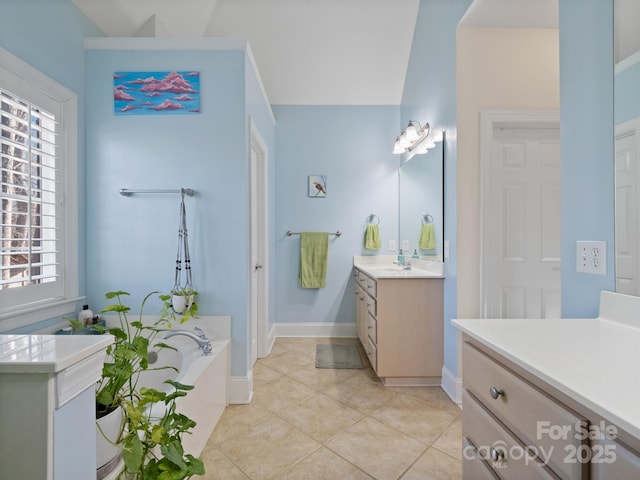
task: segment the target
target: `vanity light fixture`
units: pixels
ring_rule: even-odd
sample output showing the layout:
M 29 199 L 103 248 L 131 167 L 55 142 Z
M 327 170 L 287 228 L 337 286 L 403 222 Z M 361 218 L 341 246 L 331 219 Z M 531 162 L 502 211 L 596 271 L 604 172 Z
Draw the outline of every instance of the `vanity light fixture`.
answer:
M 418 150 L 429 135 L 430 129 L 429 123 L 425 123 L 424 126 L 420 126 L 419 122 L 411 120 L 406 127 L 396 139 L 392 154 L 415 153 L 426 153 L 426 151 L 434 146 L 432 141 L 423 149 Z

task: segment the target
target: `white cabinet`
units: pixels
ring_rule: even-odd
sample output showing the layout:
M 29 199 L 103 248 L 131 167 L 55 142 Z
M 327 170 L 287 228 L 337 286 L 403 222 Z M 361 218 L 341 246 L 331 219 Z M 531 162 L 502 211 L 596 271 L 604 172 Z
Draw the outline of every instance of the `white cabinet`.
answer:
M 95 478 L 95 383 L 100 376 L 106 348 L 112 341 L 111 335 L 89 335 L 63 336 L 41 335 L 0 335 L 0 446 L 0 478 L 27 480 L 62 480 Z
M 440 385 L 443 359 L 443 278 L 374 278 L 356 268 L 353 275 L 356 280 L 356 328 L 358 336 L 376 373 L 385 385 L 398 386 Z
M 476 479 L 480 463 L 498 479 L 534 479 L 593 480 L 640 478 L 640 452 L 636 450 L 640 444 L 640 440 L 628 436 L 617 438 L 619 431 L 616 426 L 603 420 L 584 405 L 556 390 L 534 374 L 514 364 L 487 346 L 463 334 L 462 359 L 463 385 L 463 428 L 464 448 L 463 479 Z M 634 447 L 623 444 L 625 441 L 632 443 Z M 606 438 L 611 432 L 614 438 Z

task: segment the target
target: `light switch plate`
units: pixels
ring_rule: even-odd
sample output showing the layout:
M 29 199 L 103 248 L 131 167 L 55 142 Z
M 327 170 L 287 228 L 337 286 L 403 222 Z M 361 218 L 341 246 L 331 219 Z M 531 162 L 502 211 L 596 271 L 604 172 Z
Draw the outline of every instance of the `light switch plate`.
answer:
M 394 252 L 396 251 L 396 241 L 394 240 L 389 240 L 389 251 Z
M 606 275 L 606 241 L 576 241 L 576 271 L 579 272 L 600 275 Z
M 408 240 L 403 240 L 402 243 L 402 249 L 404 253 L 409 253 L 410 246 Z

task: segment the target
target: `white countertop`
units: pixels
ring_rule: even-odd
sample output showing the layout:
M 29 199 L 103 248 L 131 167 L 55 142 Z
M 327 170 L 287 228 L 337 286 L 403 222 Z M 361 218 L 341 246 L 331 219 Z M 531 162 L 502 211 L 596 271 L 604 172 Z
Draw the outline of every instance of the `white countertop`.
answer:
M 109 335 L 0 335 L 0 373 L 57 373 L 103 350 L 113 342 L 113 337 Z
M 401 266 L 392 263 L 397 260 L 397 256 L 383 255 L 377 255 L 373 256 L 354 256 L 354 267 L 373 278 L 377 279 L 416 278 L 444 278 L 444 266 L 442 262 L 422 259 L 416 259 L 409 256 L 405 256 L 405 261 L 411 263 L 411 270 L 406 270 Z
M 640 440 L 640 319 L 636 325 L 605 318 L 590 319 L 455 319 L 451 322 L 462 331 L 575 400 Z

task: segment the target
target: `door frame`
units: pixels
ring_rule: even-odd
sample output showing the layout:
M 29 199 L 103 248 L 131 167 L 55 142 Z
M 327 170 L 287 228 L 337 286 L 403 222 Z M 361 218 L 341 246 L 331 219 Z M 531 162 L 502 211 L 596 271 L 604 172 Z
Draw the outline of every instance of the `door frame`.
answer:
M 489 190 L 490 172 L 493 153 L 494 129 L 499 128 L 560 128 L 560 112 L 544 110 L 496 110 L 489 109 L 480 111 L 480 167 L 479 171 L 480 179 L 480 285 L 479 291 L 481 311 L 481 318 L 487 318 L 487 306 L 486 296 L 488 268 L 486 268 L 486 260 L 489 254 L 489 246 L 485 240 L 485 218 L 486 202 L 490 201 L 487 194 Z
M 251 117 L 249 117 L 249 148 L 248 157 L 250 170 L 249 175 L 257 174 L 258 196 L 258 251 L 256 257 L 260 259 L 262 267 L 262 275 L 258 278 L 257 295 L 258 310 L 257 329 L 257 358 L 265 358 L 269 352 L 269 231 L 269 201 L 269 191 L 268 172 L 269 158 L 267 145 Z M 248 314 L 249 349 L 251 349 L 252 337 L 251 319 L 253 306 L 251 304 L 252 292 L 249 291 L 249 316 Z M 257 172 L 251 172 L 251 150 L 257 151 Z M 253 253 L 251 249 L 251 242 L 249 242 L 249 259 L 250 277 L 255 267 L 252 263 Z M 251 229 L 252 223 L 250 211 L 249 216 L 249 228 Z M 249 290 L 251 289 L 251 278 L 249 278 Z M 249 358 L 251 358 L 251 351 L 248 351 Z
M 634 135 L 636 140 L 636 157 L 638 164 L 638 168 L 637 172 L 640 177 L 640 117 L 635 117 L 616 125 L 615 124 L 614 147 L 615 152 L 617 140 L 628 135 Z M 617 265 L 618 250 L 617 245 L 618 238 L 614 234 L 614 251 L 615 265 Z M 618 274 L 617 269 L 614 269 L 615 284 L 617 290 L 618 284 Z M 616 165 L 614 165 L 614 178 L 617 174 Z M 640 265 L 638 265 L 638 271 L 640 275 Z M 639 178 L 638 186 L 640 190 L 640 179 Z M 615 205 L 615 210 L 617 215 L 617 205 Z M 616 231 L 619 225 L 615 225 Z M 615 161 L 615 154 L 614 156 L 614 163 Z M 615 177 L 614 181 L 618 179 Z M 638 192 L 640 197 L 640 191 Z

